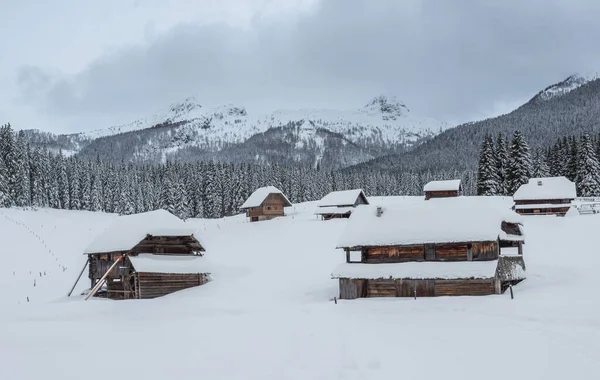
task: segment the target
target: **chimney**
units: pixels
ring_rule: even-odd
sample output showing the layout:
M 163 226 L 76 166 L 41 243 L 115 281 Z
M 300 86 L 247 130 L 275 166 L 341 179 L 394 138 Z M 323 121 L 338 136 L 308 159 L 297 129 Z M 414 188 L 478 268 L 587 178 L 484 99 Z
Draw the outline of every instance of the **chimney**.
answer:
M 377 206 L 376 216 L 379 217 L 383 214 L 383 210 L 381 206 Z
M 542 186 L 542 184 L 543 184 L 541 180 L 538 180 L 537 184 L 538 186 Z

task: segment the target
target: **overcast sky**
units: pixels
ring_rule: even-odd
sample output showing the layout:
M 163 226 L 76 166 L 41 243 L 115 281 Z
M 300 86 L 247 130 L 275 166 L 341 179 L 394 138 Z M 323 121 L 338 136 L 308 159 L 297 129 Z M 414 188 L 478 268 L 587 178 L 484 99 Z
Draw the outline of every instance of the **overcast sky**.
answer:
M 600 21 L 600 1 L 596 0 L 364 0 L 105 0 L 101 1 L 59 0 L 48 1 L 0 0 L 0 125 L 8 121 L 17 129 L 38 128 L 55 132 L 83 131 L 128 122 L 193 95 L 204 105 L 231 103 L 247 107 L 250 112 L 264 112 L 281 108 L 358 108 L 377 94 L 396 95 L 415 114 L 434 117 L 452 123 L 474 120 L 506 112 L 527 100 L 539 90 L 573 73 L 600 71 Z

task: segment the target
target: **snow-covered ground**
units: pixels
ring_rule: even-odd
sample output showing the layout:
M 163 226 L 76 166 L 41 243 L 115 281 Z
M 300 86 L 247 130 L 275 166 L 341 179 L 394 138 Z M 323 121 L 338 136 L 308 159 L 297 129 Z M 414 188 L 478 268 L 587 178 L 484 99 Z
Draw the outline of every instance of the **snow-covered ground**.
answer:
M 285 218 L 250 224 L 242 216 L 213 220 L 189 220 L 208 249 L 205 258 L 214 269 L 211 283 L 154 300 L 113 301 L 97 299 L 84 302 L 80 294 L 90 285 L 84 277 L 71 298 L 65 296 L 85 261 L 82 251 L 115 216 L 109 214 L 50 210 L 29 211 L 0 209 L 0 236 L 2 241 L 0 275 L 0 374 L 7 379 L 97 379 L 134 377 L 147 380 L 170 378 L 187 379 L 461 379 L 600 379 L 600 300 L 596 278 L 600 260 L 595 238 L 600 227 L 600 214 L 560 218 L 541 216 L 525 218 L 527 280 L 515 287 L 515 300 L 508 295 L 478 297 L 399 299 L 366 299 L 332 302 L 337 293 L 337 283 L 329 275 L 345 255 L 333 248 L 347 221 L 343 220 L 319 221 L 313 214 L 316 202 L 296 205 Z M 418 197 L 369 198 L 372 204 L 386 203 L 422 202 Z M 478 198 L 472 202 L 494 203 L 499 207 L 510 207 L 510 200 L 503 198 Z

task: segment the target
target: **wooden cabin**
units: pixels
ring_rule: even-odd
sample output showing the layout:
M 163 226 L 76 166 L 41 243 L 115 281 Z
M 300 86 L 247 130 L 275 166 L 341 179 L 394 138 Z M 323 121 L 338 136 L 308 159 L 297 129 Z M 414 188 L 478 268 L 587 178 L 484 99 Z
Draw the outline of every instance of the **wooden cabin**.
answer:
M 462 187 L 461 180 L 444 180 L 440 181 L 432 181 L 428 183 L 424 186 L 425 199 L 428 200 L 432 198 L 440 198 L 457 197 L 462 195 Z
M 315 215 L 319 216 L 324 220 L 328 220 L 336 218 L 349 218 L 352 212 L 357 206 L 369 204 L 367 198 L 362 189 L 355 189 L 353 190 L 337 191 L 329 193 L 317 203 L 317 208 Z
M 292 206 L 292 204 L 284 194 L 280 190 L 273 186 L 269 186 L 265 187 L 262 187 L 254 191 L 241 207 L 242 210 L 246 210 L 246 216 L 253 222 L 273 219 L 273 218 L 285 215 L 284 210 L 285 207 Z
M 562 176 L 560 177 L 536 178 L 531 178 L 528 183 L 520 186 L 513 196 L 514 204 L 513 209 L 518 213 L 524 215 L 552 215 L 563 216 L 569 211 L 573 200 L 577 197 L 575 183 Z
M 143 299 L 159 297 L 180 290 L 204 284 L 210 279 L 205 260 L 201 257 L 204 249 L 191 230 L 182 220 L 164 210 L 157 210 L 150 212 L 125 216 L 120 216 L 88 246 L 84 253 L 88 258 L 91 289 L 90 295 L 114 299 Z
M 426 201 L 424 205 L 379 207 L 367 206 L 357 209 L 349 220 L 337 246 L 345 251 L 345 263 L 339 265 L 332 273 L 332 278 L 339 280 L 339 299 L 349 299 L 375 297 L 416 297 L 489 295 L 502 293 L 509 285 L 513 285 L 525 279 L 525 264 L 523 258 L 524 237 L 518 215 L 513 212 L 479 207 L 465 207 L 464 202 L 457 206 L 452 202 L 431 204 Z

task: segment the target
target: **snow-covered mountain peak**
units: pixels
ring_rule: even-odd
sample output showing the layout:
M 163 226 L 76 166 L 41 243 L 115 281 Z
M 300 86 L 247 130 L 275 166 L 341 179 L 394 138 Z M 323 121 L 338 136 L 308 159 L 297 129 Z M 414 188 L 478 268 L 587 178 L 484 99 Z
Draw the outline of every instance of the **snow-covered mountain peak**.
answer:
M 398 117 L 401 117 L 410 112 L 404 103 L 400 101 L 394 96 L 389 97 L 384 95 L 381 95 L 374 98 L 366 105 L 361 109 L 361 111 L 371 115 L 381 114 L 384 120 L 390 119 L 394 120 Z
M 587 73 L 575 74 L 571 75 L 562 81 L 547 87 L 535 96 L 532 100 L 537 101 L 547 101 L 556 97 L 564 95 L 578 88 L 587 83 L 600 78 L 599 72 L 589 72 Z

